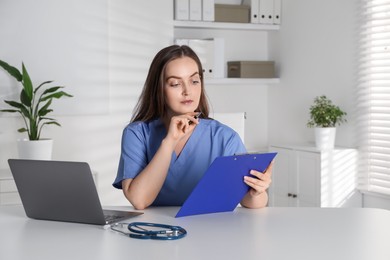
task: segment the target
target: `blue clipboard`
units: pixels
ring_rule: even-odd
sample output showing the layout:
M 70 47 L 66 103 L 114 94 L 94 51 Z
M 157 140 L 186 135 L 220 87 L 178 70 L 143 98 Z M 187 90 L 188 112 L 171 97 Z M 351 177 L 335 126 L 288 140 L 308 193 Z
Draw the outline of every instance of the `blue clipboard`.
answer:
M 217 157 L 209 167 L 202 178 L 182 206 L 175 217 L 180 217 L 193 215 L 213 213 L 233 211 L 237 206 L 249 190 L 249 186 L 244 183 L 244 176 L 251 176 L 249 172 L 253 169 L 262 172 L 264 172 L 273 160 L 277 153 L 262 153 L 260 154 L 251 154 Z

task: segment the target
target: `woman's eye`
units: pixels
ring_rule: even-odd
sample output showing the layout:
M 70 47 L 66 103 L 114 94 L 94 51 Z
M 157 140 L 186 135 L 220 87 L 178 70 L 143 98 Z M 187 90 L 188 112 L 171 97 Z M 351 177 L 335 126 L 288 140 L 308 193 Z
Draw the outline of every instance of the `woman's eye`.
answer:
M 180 85 L 180 83 L 178 82 L 171 82 L 170 81 L 169 86 L 174 87 L 179 87 Z
M 200 83 L 200 80 L 192 80 L 192 84 L 195 85 Z

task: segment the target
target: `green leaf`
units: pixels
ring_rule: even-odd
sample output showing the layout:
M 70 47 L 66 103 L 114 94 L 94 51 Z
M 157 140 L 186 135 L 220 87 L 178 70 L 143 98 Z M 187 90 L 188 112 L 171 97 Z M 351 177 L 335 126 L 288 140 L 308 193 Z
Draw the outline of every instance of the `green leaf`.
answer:
M 61 88 L 64 88 L 61 86 L 54 86 L 56 87 L 52 87 L 45 90 L 42 94 L 42 95 L 46 95 L 45 94 L 54 92 Z
M 42 83 L 34 90 L 34 94 L 35 93 L 44 85 L 52 82 L 54 81 L 46 81 Z
M 9 105 L 19 109 L 20 110 L 1 110 L 4 112 L 18 112 L 22 114 L 22 116 L 23 116 L 29 119 L 31 118 L 31 116 L 29 112 L 23 104 L 13 101 L 5 101 L 5 103 L 9 104 Z
M 41 99 L 42 102 L 52 98 L 56 98 L 58 99 L 62 97 L 62 96 L 73 97 L 73 96 L 65 92 L 61 91 L 57 92 L 56 92 L 46 96 Z
M 19 109 L 17 112 L 19 112 L 24 116 L 29 119 L 31 118 L 31 116 L 29 112 L 26 107 L 22 104 L 14 101 L 3 101 L 6 103 L 10 105 L 11 106 L 15 107 Z M 10 111 L 6 111 L 9 112 L 15 112 L 12 110 Z
M 20 94 L 20 99 L 25 106 L 30 107 L 31 105 L 32 99 L 30 99 L 27 95 L 24 88 L 23 90 L 22 88 L 22 90 Z
M 22 78 L 23 76 L 22 81 L 23 87 L 26 93 L 26 94 L 30 101 L 31 103 L 33 96 L 33 86 L 29 75 L 24 65 L 24 63 L 22 63 L 22 73 L 23 71 Z
M 26 118 L 30 120 L 32 120 L 32 116 L 28 110 L 24 107 L 21 107 L 20 110 L 21 110 L 21 114 Z
M 20 110 L 16 110 L 6 109 L 1 109 L 0 112 L 12 112 L 10 113 L 16 112 L 20 112 Z
M 52 101 L 51 98 L 43 107 L 39 109 L 38 114 L 38 116 L 42 117 L 43 116 L 44 116 L 49 113 L 53 111 L 53 110 L 47 108 L 51 105 Z
M 41 117 L 40 120 L 47 120 L 54 121 L 57 119 L 45 117 Z
M 21 82 L 22 80 L 22 75 L 17 68 L 14 67 L 5 62 L 0 60 L 0 66 L 5 70 L 18 81 Z
M 49 122 L 45 122 L 44 124 L 46 125 L 53 124 L 58 126 L 62 126 L 58 123 L 59 122 L 53 121 Z
M 27 132 L 27 129 L 25 128 L 21 128 L 17 130 L 19 133 Z
M 49 113 L 53 112 L 53 110 L 51 109 L 43 109 L 45 110 L 40 109 L 38 114 L 41 118 L 42 117 L 48 114 Z
M 13 107 L 20 109 L 24 107 L 23 104 L 20 103 L 15 101 L 10 101 L 4 100 L 4 102 Z

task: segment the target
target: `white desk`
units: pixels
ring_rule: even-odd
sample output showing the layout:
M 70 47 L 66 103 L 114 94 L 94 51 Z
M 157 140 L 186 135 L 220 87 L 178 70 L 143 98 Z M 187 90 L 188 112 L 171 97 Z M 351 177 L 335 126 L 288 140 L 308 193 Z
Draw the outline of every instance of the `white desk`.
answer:
M 179 218 L 173 218 L 178 208 L 156 208 L 144 210 L 145 214 L 131 219 L 131 221 L 145 221 L 179 225 L 187 229 L 189 235 L 181 240 L 171 241 L 136 240 L 98 226 L 27 219 L 21 206 L 2 206 L 0 210 L 0 259 L 8 260 L 19 259 L 57 259 L 108 259 L 112 260 L 127 259 L 243 259 L 262 259 L 277 260 L 282 259 L 301 260 L 308 259 L 345 260 L 390 260 L 390 211 L 375 209 L 285 208 L 269 208 L 254 210 L 239 208 L 233 213 L 222 213 Z

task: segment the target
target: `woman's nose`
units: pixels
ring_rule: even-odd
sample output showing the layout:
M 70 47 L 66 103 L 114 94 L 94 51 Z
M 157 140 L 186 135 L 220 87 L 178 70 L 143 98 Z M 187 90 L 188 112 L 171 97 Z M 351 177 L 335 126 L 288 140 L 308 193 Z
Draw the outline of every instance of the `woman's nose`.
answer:
M 182 94 L 185 96 L 188 96 L 190 93 L 189 83 L 184 83 L 183 86 L 182 90 Z

